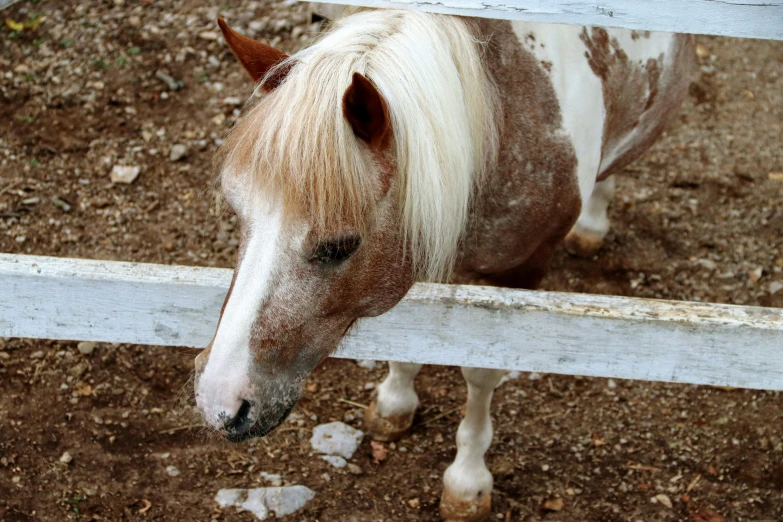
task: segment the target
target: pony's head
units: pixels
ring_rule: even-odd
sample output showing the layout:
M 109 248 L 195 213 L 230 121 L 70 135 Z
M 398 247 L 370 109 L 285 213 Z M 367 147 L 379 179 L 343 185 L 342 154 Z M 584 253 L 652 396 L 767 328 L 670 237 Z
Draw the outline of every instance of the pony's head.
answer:
M 438 279 L 451 268 L 467 213 L 475 174 L 485 163 L 486 133 L 467 124 L 471 115 L 465 99 L 439 100 L 428 91 L 446 81 L 461 85 L 466 71 L 457 71 L 453 61 L 425 53 L 421 63 L 406 69 L 393 62 L 406 52 L 383 52 L 400 27 L 389 27 L 389 14 L 368 16 L 361 31 L 347 24 L 293 57 L 236 33 L 220 19 L 219 24 L 231 49 L 259 87 L 260 100 L 232 130 L 219 156 L 221 190 L 240 220 L 241 240 L 237 265 L 213 341 L 196 359 L 196 401 L 207 423 L 233 440 L 264 435 L 282 422 L 298 400 L 303 381 L 337 346 L 344 334 L 358 318 L 379 315 L 398 303 L 417 278 Z M 486 83 L 479 64 L 468 64 L 467 71 L 481 87 Z M 417 78 L 417 68 L 423 66 L 433 78 Z M 448 150 L 439 150 L 434 143 L 452 140 Z M 440 97 L 455 96 L 450 89 Z

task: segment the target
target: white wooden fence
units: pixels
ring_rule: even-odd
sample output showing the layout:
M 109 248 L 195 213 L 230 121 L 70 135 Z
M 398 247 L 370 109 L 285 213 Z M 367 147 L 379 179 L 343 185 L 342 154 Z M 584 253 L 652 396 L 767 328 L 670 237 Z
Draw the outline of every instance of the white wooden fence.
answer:
M 718 305 L 455 285 L 417 284 L 395 308 L 380 317 L 363 320 L 342 343 L 336 357 L 488 367 L 569 374 L 783 390 L 783 309 Z M 0 336 L 24 337 L 204 347 L 214 333 L 220 309 L 231 280 L 231 270 L 0 254 Z
M 323 3 L 356 5 L 369 7 L 406 8 L 438 13 L 515 20 L 584 25 L 593 25 L 643 30 L 731 36 L 753 38 L 783 40 L 783 0 L 542 0 L 318 0 Z
M 454 365 L 463 365 L 582 375 L 783 390 L 783 309 L 704 304 L 466 286 L 417 284 L 400 304 L 382 317 L 364 320 L 344 341 L 335 356 Z M 0 336 L 204 347 L 212 337 L 231 278 L 230 270 L 81 260 L 0 254 Z M 340 0 L 340 3 L 382 7 L 404 7 L 442 13 L 547 22 L 602 25 L 638 29 L 724 35 L 783 40 L 783 0 L 473 0 Z

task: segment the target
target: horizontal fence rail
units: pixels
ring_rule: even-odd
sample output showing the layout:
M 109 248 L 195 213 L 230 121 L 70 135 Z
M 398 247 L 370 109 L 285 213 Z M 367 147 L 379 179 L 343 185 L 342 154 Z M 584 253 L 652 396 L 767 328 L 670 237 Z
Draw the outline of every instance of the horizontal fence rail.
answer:
M 405 8 L 445 14 L 538 22 L 604 26 L 641 30 L 717 35 L 752 38 L 783 40 L 783 0 L 523 0 L 320 0 L 325 3 L 385 8 Z
M 388 360 L 434 364 L 484 367 L 567 374 L 783 390 L 783 309 L 721 305 L 455 285 L 417 284 L 395 308 L 380 317 L 362 320 L 337 350 L 336 357 Z M 202 347 L 210 343 L 232 275 L 231 270 L 0 254 L 0 336 Z

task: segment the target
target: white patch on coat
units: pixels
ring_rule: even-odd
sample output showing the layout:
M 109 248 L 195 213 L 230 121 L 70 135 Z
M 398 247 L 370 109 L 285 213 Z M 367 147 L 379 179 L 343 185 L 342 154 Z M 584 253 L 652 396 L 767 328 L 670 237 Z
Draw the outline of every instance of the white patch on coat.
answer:
M 550 63 L 549 76 L 560 106 L 564 130 L 572 142 L 578 160 L 577 169 L 578 181 L 582 202 L 587 201 L 591 195 L 598 173 L 601 160 L 604 121 L 606 116 L 604 102 L 602 82 L 593 72 L 585 56 L 586 47 L 580 36 L 583 28 L 579 26 L 517 22 L 512 22 L 512 27 L 524 49 L 531 49 L 538 61 Z M 534 42 L 527 38 L 531 33 L 535 36 Z
M 207 362 L 198 382 L 197 403 L 208 423 L 219 430 L 226 420 L 232 418 L 241 406 L 242 400 L 249 398 L 251 367 L 250 339 L 252 327 L 264 302 L 269 294 L 279 256 L 283 214 L 280 206 L 258 195 L 248 213 L 248 240 L 238 270 L 232 291 L 220 321 Z

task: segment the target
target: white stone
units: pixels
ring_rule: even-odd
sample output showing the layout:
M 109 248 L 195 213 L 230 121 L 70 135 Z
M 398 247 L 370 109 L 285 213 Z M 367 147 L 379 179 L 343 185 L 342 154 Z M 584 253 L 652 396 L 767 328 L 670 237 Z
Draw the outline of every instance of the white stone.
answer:
M 304 486 L 298 485 L 294 486 L 246 489 L 222 489 L 218 491 L 215 500 L 221 508 L 233 506 L 252 512 L 260 520 L 266 520 L 272 511 L 277 518 L 294 513 L 315 497 L 315 492 Z
M 219 37 L 218 33 L 214 31 L 204 31 L 198 34 L 199 38 L 209 41 L 214 41 L 218 39 Z
M 282 486 L 282 480 L 281 475 L 277 474 L 273 474 L 261 471 L 260 473 L 261 477 L 268 482 L 273 486 L 278 487 Z
M 141 170 L 141 166 L 129 166 L 115 165 L 112 169 L 110 177 L 112 183 L 119 183 L 130 184 L 137 178 Z
M 65 451 L 62 455 L 59 460 L 61 463 L 68 464 L 73 461 L 73 458 L 69 451 Z
M 176 477 L 180 475 L 181 472 L 174 466 L 170 465 L 166 467 L 166 471 L 168 475 L 172 477 Z
M 346 466 L 348 462 L 344 458 L 340 456 L 328 455 L 322 455 L 321 458 L 326 461 L 334 467 L 338 468 L 342 468 Z
M 772 296 L 778 292 L 783 289 L 783 283 L 776 281 L 769 283 L 769 292 Z
M 86 341 L 78 343 L 77 347 L 79 352 L 84 355 L 88 355 L 92 353 L 97 345 L 97 342 Z
M 185 158 L 188 153 L 188 149 L 186 145 L 181 144 L 177 144 L 171 147 L 169 158 L 170 161 L 175 162 Z
M 364 433 L 342 422 L 338 421 L 320 425 L 315 427 L 310 441 L 313 449 L 318 452 L 329 455 L 339 455 L 346 459 L 350 459 L 362 441 Z

